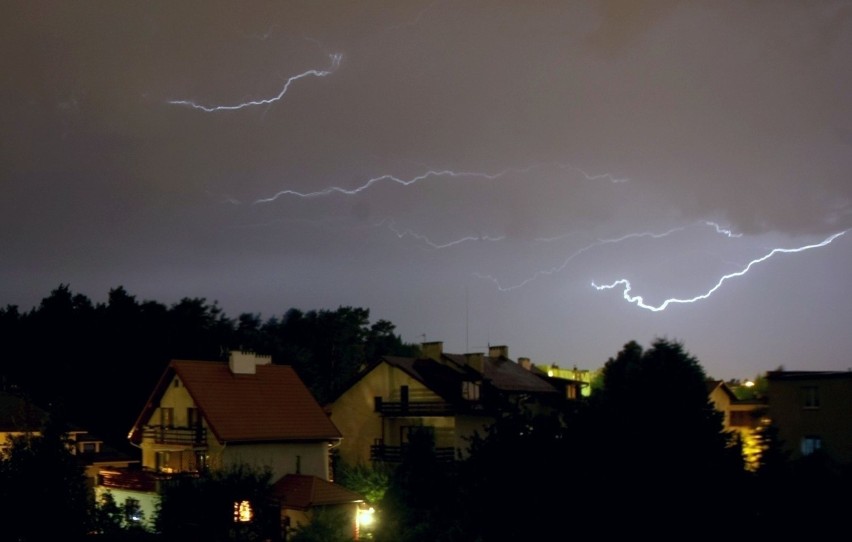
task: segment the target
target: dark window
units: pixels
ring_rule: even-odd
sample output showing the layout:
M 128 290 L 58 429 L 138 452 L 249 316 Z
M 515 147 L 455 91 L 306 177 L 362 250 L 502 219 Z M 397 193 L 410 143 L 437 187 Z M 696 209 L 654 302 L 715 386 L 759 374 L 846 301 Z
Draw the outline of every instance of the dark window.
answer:
M 804 408 L 819 408 L 820 404 L 819 395 L 817 386 L 805 386 L 802 388 L 803 396 L 803 404 Z
M 174 412 L 173 408 L 169 407 L 161 407 L 160 411 L 161 417 L 161 426 L 170 428 L 174 427 Z
M 187 409 L 187 426 L 191 428 L 195 428 L 200 426 L 200 418 L 198 414 L 198 410 L 192 406 Z
M 750 425 L 750 413 L 746 411 L 730 411 L 730 420 L 729 425 L 735 427 L 745 427 Z

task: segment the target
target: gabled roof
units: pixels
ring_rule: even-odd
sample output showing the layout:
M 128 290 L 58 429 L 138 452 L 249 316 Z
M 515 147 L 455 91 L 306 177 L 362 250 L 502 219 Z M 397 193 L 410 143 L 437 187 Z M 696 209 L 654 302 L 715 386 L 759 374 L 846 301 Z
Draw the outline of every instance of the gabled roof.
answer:
M 257 365 L 255 374 L 234 374 L 225 362 L 173 360 L 166 369 L 132 431 L 131 438 L 139 435 L 142 424 L 147 422 L 174 376 L 179 378 L 215 436 L 221 443 L 298 441 L 340 439 L 341 434 L 292 368 L 286 365 Z
M 802 380 L 825 379 L 852 379 L 852 370 L 846 371 L 788 371 L 779 370 L 775 371 L 767 371 L 767 380 Z
M 465 403 L 461 397 L 461 382 L 466 381 L 482 381 L 483 385 L 503 394 L 511 394 L 518 393 L 557 397 L 564 393 L 540 375 L 524 368 L 509 358 L 482 356 L 482 374 L 472 367 L 466 355 L 454 354 L 441 354 L 440 360 L 431 358 L 416 358 L 393 356 L 385 356 L 363 368 L 339 393 L 332 402 L 380 365 L 384 363 L 401 370 L 450 403 L 459 402 Z
M 491 386 L 503 392 L 514 393 L 541 393 L 545 394 L 558 393 L 558 390 L 536 375 L 508 358 L 483 356 L 483 378 L 488 381 Z M 456 354 L 443 354 L 443 356 L 459 366 L 467 366 L 465 356 Z
M 718 388 L 728 397 L 731 402 L 738 402 L 739 400 L 731 389 L 723 380 L 719 380 L 707 379 L 705 382 L 708 395 L 709 395 Z
M 294 509 L 305 510 L 315 506 L 320 506 L 364 502 L 364 497 L 357 493 L 341 486 L 314 476 L 295 474 L 286 474 L 273 485 L 273 494 L 280 499 L 282 507 Z
M 0 432 L 30 432 L 41 431 L 48 418 L 48 413 L 31 402 L 19 396 L 3 392 L 0 392 Z

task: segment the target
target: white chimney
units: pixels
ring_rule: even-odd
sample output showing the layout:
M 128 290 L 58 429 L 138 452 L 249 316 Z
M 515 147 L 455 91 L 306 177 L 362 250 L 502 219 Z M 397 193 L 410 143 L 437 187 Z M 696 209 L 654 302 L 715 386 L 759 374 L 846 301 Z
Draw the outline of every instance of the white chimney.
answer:
M 267 365 L 271 364 L 271 355 L 261 356 L 252 352 L 236 351 L 230 351 L 229 356 L 229 368 L 233 374 L 256 374 L 256 369 L 257 365 Z

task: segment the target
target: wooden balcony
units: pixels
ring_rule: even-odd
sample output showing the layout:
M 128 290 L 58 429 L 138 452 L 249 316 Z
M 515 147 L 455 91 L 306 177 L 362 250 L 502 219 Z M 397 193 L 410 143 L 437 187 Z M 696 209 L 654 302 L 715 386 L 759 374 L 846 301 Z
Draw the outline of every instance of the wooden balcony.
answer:
M 143 440 L 150 440 L 157 444 L 170 444 L 190 446 L 197 448 L 207 446 L 207 438 L 206 429 L 201 427 L 192 428 L 188 428 L 156 426 L 148 426 L 143 428 L 142 436 Z
M 404 401 L 396 402 L 391 402 L 385 401 L 380 397 L 375 397 L 375 412 L 387 417 L 433 417 L 452 416 L 456 414 L 456 410 L 451 404 L 444 402 L 425 401 L 421 402 Z
M 371 461 L 379 461 L 393 463 L 398 463 L 402 461 L 406 449 L 406 445 L 398 446 L 392 446 L 379 443 L 371 445 L 370 456 Z M 440 461 L 451 462 L 456 459 L 456 452 L 454 448 L 450 447 L 437 447 L 434 449 L 435 457 Z

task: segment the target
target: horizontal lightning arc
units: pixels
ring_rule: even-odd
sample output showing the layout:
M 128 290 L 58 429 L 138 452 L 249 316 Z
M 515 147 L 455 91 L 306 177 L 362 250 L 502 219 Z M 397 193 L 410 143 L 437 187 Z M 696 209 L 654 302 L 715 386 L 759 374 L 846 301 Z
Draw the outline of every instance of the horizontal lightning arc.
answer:
M 433 177 L 451 177 L 455 178 L 470 177 L 491 180 L 495 180 L 512 173 L 526 173 L 534 169 L 543 167 L 540 163 L 522 168 L 512 168 L 494 173 L 472 171 L 430 170 L 409 179 L 403 179 L 391 174 L 385 174 L 369 179 L 360 186 L 350 189 L 334 186 L 311 192 L 301 192 L 289 189 L 279 191 L 271 196 L 255 200 L 253 204 L 271 203 L 281 197 L 290 196 L 302 198 L 313 198 L 339 194 L 350 196 L 358 194 L 381 182 L 392 182 L 404 186 L 409 186 Z M 612 183 L 624 183 L 628 180 L 616 178 L 609 174 L 589 175 L 582 170 L 573 166 L 562 164 L 555 164 L 561 169 L 572 169 L 581 173 L 588 181 L 596 181 L 600 179 L 607 179 Z
M 426 236 L 415 232 L 409 229 L 401 231 L 396 228 L 392 220 L 388 220 L 388 227 L 397 237 L 401 239 L 405 237 L 412 237 L 423 242 L 434 249 L 443 249 L 452 247 L 467 242 L 479 241 L 498 242 L 504 240 L 505 236 L 494 237 L 486 235 L 471 236 L 467 236 L 441 244 L 436 243 L 432 241 Z M 387 221 L 383 220 L 377 226 L 382 225 Z
M 281 100 L 288 91 L 291 84 L 300 79 L 311 76 L 318 77 L 324 77 L 331 74 L 339 65 L 342 59 L 342 55 L 338 53 L 330 55 L 331 61 L 331 65 L 329 69 L 325 70 L 312 69 L 296 75 L 289 77 L 280 92 L 276 95 L 270 98 L 245 102 L 233 105 L 209 106 L 202 105 L 190 100 L 171 100 L 166 103 L 172 105 L 186 106 L 207 112 L 232 111 L 254 106 L 268 105 Z
M 623 298 L 630 303 L 634 303 L 641 308 L 655 312 L 665 310 L 669 305 L 674 303 L 681 304 L 692 303 L 709 298 L 717 290 L 729 279 L 745 275 L 754 265 L 765 261 L 777 254 L 784 253 L 796 253 L 829 245 L 836 239 L 845 234 L 849 230 L 844 230 L 828 237 L 823 242 L 790 249 L 776 248 L 765 255 L 748 263 L 742 270 L 722 276 L 710 290 L 703 294 L 687 299 L 671 298 L 666 300 L 661 304 L 657 306 L 646 304 L 642 296 L 630 296 L 632 286 L 628 279 L 621 279 L 607 285 L 597 285 L 594 281 L 590 284 L 598 290 L 612 289 L 620 285 L 623 286 Z

